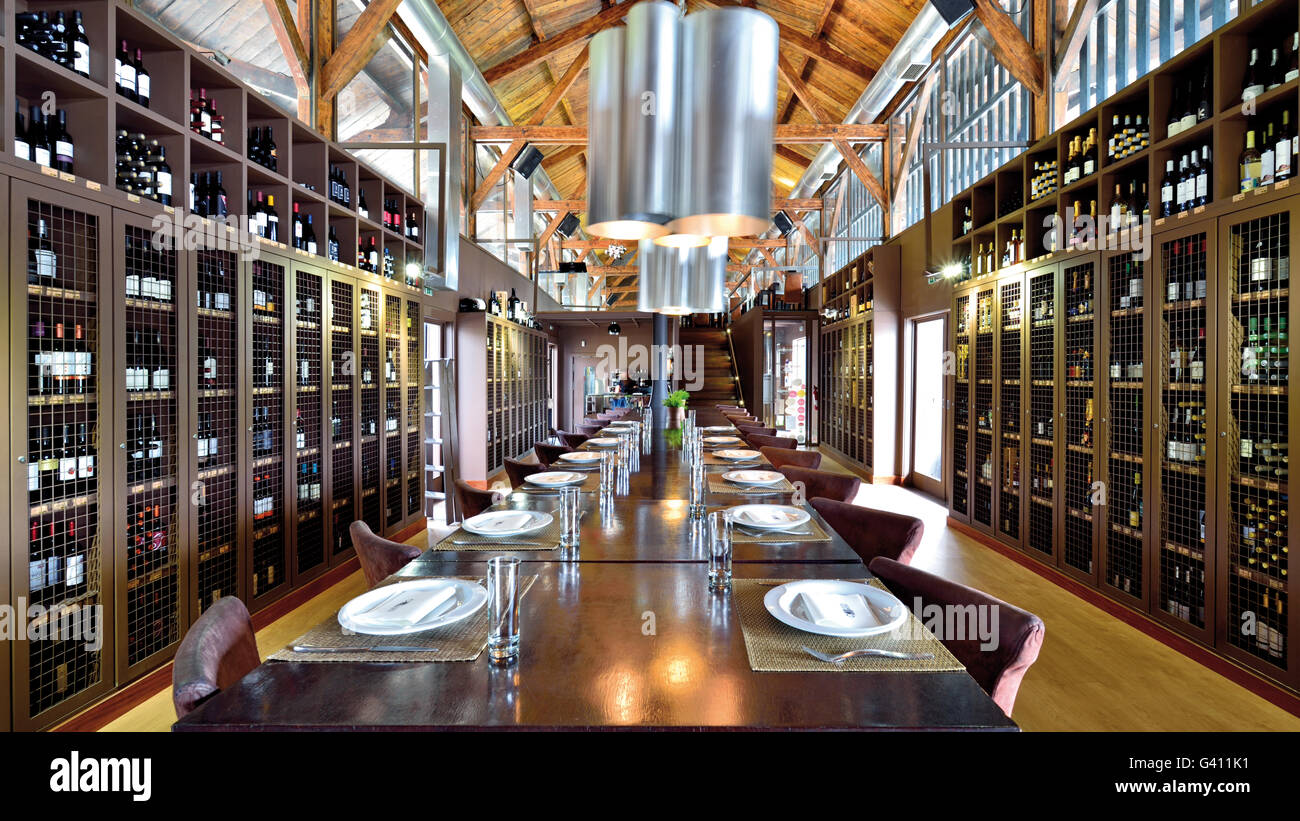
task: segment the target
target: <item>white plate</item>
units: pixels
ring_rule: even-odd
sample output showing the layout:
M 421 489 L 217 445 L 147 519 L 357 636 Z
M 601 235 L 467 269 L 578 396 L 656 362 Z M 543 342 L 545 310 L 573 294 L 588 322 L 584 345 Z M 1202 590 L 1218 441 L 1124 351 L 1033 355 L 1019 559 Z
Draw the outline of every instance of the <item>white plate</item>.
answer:
M 526 477 L 525 481 L 529 483 L 544 487 L 560 487 L 583 482 L 588 477 L 584 474 L 564 471 L 546 471 L 533 474 Z
M 595 437 L 587 440 L 585 444 L 595 447 L 599 447 L 606 448 L 618 446 L 619 439 L 615 437 Z
M 488 597 L 486 589 L 476 582 L 458 579 L 416 579 L 370 590 L 345 604 L 338 613 L 339 624 L 345 629 L 353 632 L 374 635 L 403 635 L 432 629 L 459 621 L 471 615 L 484 605 Z M 450 585 L 456 588 L 455 606 L 441 614 L 427 617 L 422 621 L 410 626 L 380 627 L 360 624 L 353 620 L 353 616 L 360 614 L 385 601 L 391 596 L 399 592 L 436 591 Z
M 733 426 L 707 426 L 700 429 L 703 433 L 734 433 L 737 429 Z
M 567 452 L 560 454 L 559 459 L 565 461 L 586 464 L 593 464 L 599 462 L 602 455 L 598 453 L 586 452 Z
M 634 422 L 618 421 L 614 421 L 605 426 L 608 428 L 630 428 L 634 427 Z
M 766 486 L 777 484 L 784 478 L 783 474 L 775 471 L 759 470 L 736 470 L 724 473 L 723 478 L 737 484 Z
M 739 444 L 741 439 L 734 436 L 708 436 L 703 439 L 703 443 L 710 445 L 724 445 Z
M 483 536 L 496 537 L 516 536 L 541 530 L 553 521 L 553 515 L 544 512 L 529 510 L 498 510 L 485 512 L 465 520 L 461 527 L 468 532 Z
M 764 605 L 771 614 L 781 622 L 802 631 L 823 635 L 845 637 L 864 637 L 892 632 L 905 622 L 907 615 L 906 607 L 890 593 L 864 583 L 826 580 L 799 580 L 768 590 L 764 598 Z M 817 624 L 809 619 L 803 609 L 800 593 L 810 590 L 840 594 L 859 594 L 867 598 L 872 606 L 870 614 L 864 614 L 864 621 L 871 622 L 870 626 L 850 627 L 837 627 Z M 887 619 L 882 625 L 876 615 L 877 611 Z
M 734 506 L 730 511 L 734 521 L 750 528 L 782 530 L 791 529 L 807 523 L 811 518 L 810 514 L 799 508 L 787 505 L 757 504 Z
M 743 449 L 726 449 L 714 451 L 715 456 L 724 460 L 735 461 L 748 461 L 759 458 L 761 455 L 758 451 Z

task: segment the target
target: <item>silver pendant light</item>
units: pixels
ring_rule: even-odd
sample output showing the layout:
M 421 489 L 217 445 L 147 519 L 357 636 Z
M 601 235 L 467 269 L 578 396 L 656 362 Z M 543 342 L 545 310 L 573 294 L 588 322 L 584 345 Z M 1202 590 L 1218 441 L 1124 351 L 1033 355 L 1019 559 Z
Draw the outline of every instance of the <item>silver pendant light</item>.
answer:
M 647 239 L 641 241 L 638 257 L 639 277 L 638 310 L 673 315 L 720 312 L 724 306 L 728 242 L 726 237 L 715 237 L 702 246 L 688 247 L 666 246 Z
M 612 28 L 596 34 L 589 46 L 588 165 L 591 171 L 587 176 L 588 231 L 594 235 L 624 239 L 639 238 L 624 234 L 630 229 L 622 221 L 624 198 L 622 175 L 621 135 L 624 111 L 623 86 L 625 46 L 625 28 Z
M 681 29 L 680 11 L 673 3 L 657 1 L 635 4 L 627 13 L 623 79 L 623 117 L 621 138 L 624 221 L 643 225 L 637 238 L 662 236 L 668 233 L 667 224 L 674 216 L 679 120 L 680 45 Z
M 681 99 L 677 180 L 676 218 L 668 226 L 672 234 L 691 236 L 758 236 L 770 226 L 779 32 L 772 17 L 750 8 L 730 7 L 693 13 L 682 20 Z

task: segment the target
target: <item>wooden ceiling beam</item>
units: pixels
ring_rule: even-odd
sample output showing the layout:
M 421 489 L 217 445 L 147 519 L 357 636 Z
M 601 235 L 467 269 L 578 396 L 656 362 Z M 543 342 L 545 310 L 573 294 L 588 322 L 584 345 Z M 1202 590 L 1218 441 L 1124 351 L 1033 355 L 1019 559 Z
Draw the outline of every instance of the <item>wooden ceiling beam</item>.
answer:
M 402 0 L 372 0 L 362 12 L 330 58 L 322 66 L 317 94 L 322 98 L 332 99 L 353 79 L 388 40 L 388 23 Z
M 1064 70 L 1076 59 L 1091 28 L 1091 24 L 1096 16 L 1099 6 L 1099 0 L 1077 0 L 1064 32 L 1055 50 L 1055 61 L 1053 74 L 1055 78 L 1055 90 L 1060 91 L 1064 90 L 1069 80 L 1069 75 Z
M 787 214 L 798 229 L 810 247 L 819 259 L 823 256 L 819 241 L 815 234 L 809 229 L 804 221 L 800 218 L 792 214 Z
M 811 89 L 809 89 L 784 53 L 778 52 L 778 62 L 777 69 L 779 74 L 790 87 L 792 91 L 809 111 L 816 123 L 827 123 L 833 120 L 812 94 Z
M 310 70 L 310 55 L 304 44 L 295 16 L 285 0 L 261 0 L 270 20 L 271 27 L 282 50 L 291 75 L 298 90 L 299 97 L 310 96 L 310 89 L 308 77 Z
M 780 41 L 814 58 L 819 59 L 861 80 L 864 86 L 872 80 L 876 73 L 871 67 L 837 49 L 825 40 L 812 37 L 785 26 L 779 26 Z
M 336 0 L 317 0 L 314 33 L 313 65 L 311 74 L 315 87 L 315 107 L 314 116 L 310 117 L 318 131 L 330 139 L 335 136 L 335 98 L 321 95 L 320 88 L 323 69 L 334 53 L 336 6 Z M 300 6 L 308 1 L 302 0 Z
M 938 76 L 938 72 L 930 71 L 917 97 L 910 125 L 894 170 L 892 200 L 897 201 L 905 178 L 904 172 L 920 141 L 920 132 L 924 125 L 928 109 L 932 87 Z
M 630 7 L 631 3 L 611 6 L 562 32 L 541 41 L 483 71 L 485 78 L 491 85 L 517 71 L 534 65 L 554 53 L 620 23 Z
M 1035 96 L 1042 96 L 1045 92 L 1045 75 L 1041 59 L 1035 52 L 1010 16 L 997 4 L 997 0 L 974 0 L 975 13 L 991 37 L 993 57 L 1018 81 Z
M 884 124 L 846 123 L 824 123 L 820 124 L 783 124 L 775 126 L 774 139 L 778 145 L 818 145 L 839 141 L 849 144 L 886 140 L 889 130 Z M 470 136 L 476 143 L 508 143 L 518 138 L 537 145 L 584 145 L 587 141 L 587 128 L 583 126 L 514 125 L 510 126 L 475 126 L 471 128 Z
M 781 210 L 799 213 L 813 211 L 821 211 L 823 204 L 822 198 L 800 198 L 790 199 L 774 198 L 772 202 L 774 211 Z M 538 199 L 533 201 L 533 210 L 537 212 L 541 211 L 552 212 L 562 210 L 567 212 L 582 213 L 586 212 L 586 201 L 582 199 L 558 200 L 550 200 Z
M 848 166 L 882 207 L 888 224 L 888 218 L 890 206 L 883 187 L 879 180 L 867 167 L 855 150 L 846 142 L 842 140 L 835 140 L 834 144 Z
M 545 119 L 556 107 L 565 96 L 588 65 L 589 59 L 589 49 L 584 47 L 552 89 L 545 100 L 534 110 L 527 120 L 528 125 L 541 125 Z
M 477 212 L 505 173 L 511 163 L 522 151 L 526 144 L 525 140 L 517 139 L 506 148 L 488 173 L 475 189 L 470 206 L 470 213 Z

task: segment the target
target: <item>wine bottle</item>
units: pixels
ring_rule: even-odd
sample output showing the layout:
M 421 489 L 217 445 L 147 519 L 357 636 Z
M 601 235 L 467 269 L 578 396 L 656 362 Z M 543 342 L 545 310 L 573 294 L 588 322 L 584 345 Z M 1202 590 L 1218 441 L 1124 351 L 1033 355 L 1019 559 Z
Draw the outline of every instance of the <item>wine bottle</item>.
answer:
M 81 11 L 73 10 L 73 21 L 67 32 L 71 62 L 70 69 L 84 77 L 89 77 L 89 68 L 90 46 L 85 32 L 83 16 Z
M 313 255 L 318 254 L 317 238 L 312 223 L 312 214 L 306 215 L 306 223 L 304 229 L 304 235 L 303 246 L 306 251 Z
M 1243 101 L 1250 99 L 1264 92 L 1265 82 L 1263 75 L 1263 69 L 1259 64 L 1258 48 L 1251 48 L 1249 62 L 1243 82 L 1243 88 L 1241 96 Z
M 1240 179 L 1240 191 L 1244 193 L 1254 190 L 1260 185 L 1261 173 L 1261 156 L 1256 147 L 1256 131 L 1252 128 L 1248 128 L 1245 133 L 1245 146 L 1239 159 Z
M 45 120 L 39 106 L 31 106 L 29 110 L 29 125 L 28 138 L 32 151 L 32 160 L 42 167 L 52 167 L 53 154 L 47 137 Z
M 134 66 L 136 81 L 136 101 L 145 108 L 149 107 L 151 95 L 151 75 L 142 63 L 142 50 L 138 47 L 135 52 Z
M 128 51 L 126 40 L 122 40 L 115 58 L 115 68 L 117 89 L 118 93 L 130 100 L 136 100 L 136 70 Z

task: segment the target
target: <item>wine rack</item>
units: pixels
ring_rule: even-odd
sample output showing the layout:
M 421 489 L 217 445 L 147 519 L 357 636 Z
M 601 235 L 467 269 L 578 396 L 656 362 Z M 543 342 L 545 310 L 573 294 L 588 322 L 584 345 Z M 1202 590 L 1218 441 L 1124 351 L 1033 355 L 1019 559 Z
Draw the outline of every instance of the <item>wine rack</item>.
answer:
M 1056 418 L 1057 379 L 1056 354 L 1059 326 L 1057 322 L 1059 297 L 1056 268 L 1051 267 L 1031 272 L 1027 277 L 1030 310 L 1029 329 L 1029 453 L 1030 469 L 1027 547 L 1041 556 L 1050 559 L 1056 556 L 1058 498 Z
M 381 376 L 379 331 L 382 318 L 379 291 L 362 285 L 359 290 L 358 330 L 360 342 L 360 428 L 359 433 L 360 455 L 361 518 L 377 533 L 384 531 L 380 491 L 381 477 L 380 439 L 382 424 L 380 418 L 380 383 Z
M 1023 280 L 1018 277 L 999 283 L 999 296 L 998 409 L 999 426 L 996 432 L 999 445 L 998 532 L 1015 545 L 1019 542 L 1021 530 L 1022 468 L 1022 432 L 1021 428 L 1023 379 L 1022 371 L 1021 328 L 1023 317 Z
M 293 542 L 296 550 L 295 579 L 325 564 L 324 472 L 322 466 L 323 437 L 321 392 L 324 368 L 323 334 L 321 325 L 323 280 L 320 274 L 299 269 L 295 271 L 294 347 L 296 359 L 294 379 L 295 415 L 294 419 L 295 487 L 295 530 Z
M 25 430 L 12 440 L 26 481 L 14 477 L 15 512 L 26 509 L 26 516 L 13 516 L 12 545 L 25 545 L 27 575 L 14 574 L 14 597 L 47 610 L 28 625 L 28 638 L 15 646 L 13 675 L 15 680 L 14 721 L 16 727 L 38 726 L 99 695 L 113 678 L 113 641 L 109 631 L 112 563 L 105 553 L 115 521 L 103 481 L 107 433 L 102 408 L 100 369 L 103 363 L 113 301 L 104 305 L 106 210 L 82 209 L 66 198 L 16 184 L 12 193 L 12 268 L 27 273 L 10 277 L 14 318 L 11 337 L 26 366 L 12 369 L 13 409 L 23 407 Z M 102 647 L 95 647 L 93 636 L 105 637 Z
M 182 531 L 178 501 L 181 452 L 178 446 L 180 385 L 177 377 L 180 365 L 177 314 L 178 255 L 173 236 L 130 220 L 118 223 L 125 288 L 121 323 L 123 362 L 113 370 L 124 379 L 114 389 L 120 400 L 117 411 L 124 423 L 124 458 L 114 486 L 124 488 L 115 554 L 122 559 L 124 575 L 119 577 L 117 605 L 123 609 L 125 637 L 119 652 L 125 668 L 132 668 L 179 642 L 183 615 L 180 593 L 180 535 Z
M 975 291 L 975 318 L 973 356 L 973 390 L 974 430 L 972 464 L 975 474 L 972 504 L 972 519 L 978 524 L 991 528 L 993 524 L 994 468 L 994 341 L 996 288 L 990 285 Z
M 1062 553 L 1063 567 L 1080 575 L 1091 577 L 1094 572 L 1095 542 L 1094 509 L 1102 492 L 1094 486 L 1097 427 L 1097 408 L 1095 400 L 1096 323 L 1095 304 L 1095 262 L 1088 261 L 1079 265 L 1067 267 L 1064 272 L 1064 301 L 1065 315 L 1064 340 L 1065 430 L 1064 523 Z
M 404 517 L 402 482 L 403 459 L 401 365 L 403 351 L 401 328 L 403 320 L 401 297 L 385 294 L 383 311 L 384 347 L 384 362 L 383 379 L 384 391 L 383 442 L 384 474 L 383 490 L 384 520 L 386 528 L 401 524 Z
M 240 370 L 236 353 L 242 347 L 239 320 L 243 306 L 238 285 L 238 263 L 236 254 L 228 250 L 199 248 L 194 256 L 196 291 L 194 324 L 198 346 L 194 385 L 196 410 L 193 436 L 197 484 L 193 498 L 197 523 L 196 612 L 202 612 L 224 595 L 237 595 L 241 589 L 240 544 L 240 500 L 239 417 L 238 381 Z
M 332 557 L 343 556 L 351 550 L 349 530 L 351 523 L 356 519 L 355 476 L 356 400 L 357 372 L 354 318 L 356 287 L 346 280 L 331 279 L 329 284 L 330 294 L 329 311 L 330 351 L 330 501 Z
M 951 502 L 954 513 L 964 519 L 969 515 L 970 489 L 970 370 L 970 336 L 973 300 L 970 291 L 957 295 L 953 312 L 955 369 L 954 382 L 954 425 L 952 458 L 953 464 Z
M 406 351 L 405 405 L 406 459 L 405 490 L 407 520 L 423 516 L 423 499 L 421 429 L 421 393 L 423 362 L 421 351 L 423 331 L 423 321 L 421 305 L 418 301 L 407 300 L 405 306 L 405 326 L 404 330 Z
M 1207 492 L 1211 486 L 1208 432 L 1214 429 L 1213 408 L 1206 394 L 1206 370 L 1208 314 L 1207 282 L 1208 234 L 1203 230 L 1160 243 L 1160 297 L 1162 305 L 1159 328 L 1161 420 L 1159 510 L 1161 534 L 1160 560 L 1155 568 L 1157 604 L 1162 614 L 1197 631 L 1206 629 L 1207 577 Z
M 1288 651 L 1289 589 L 1289 433 L 1292 411 L 1289 400 L 1290 252 L 1296 229 L 1292 212 L 1272 209 L 1227 225 L 1222 279 L 1229 298 L 1227 317 L 1228 354 L 1225 380 L 1230 387 L 1225 408 L 1226 443 L 1220 465 L 1227 478 L 1226 530 L 1227 556 L 1226 588 L 1220 598 L 1225 604 L 1226 641 L 1232 649 L 1280 672 L 1290 670 Z
M 251 450 L 252 490 L 251 579 L 250 594 L 253 600 L 271 595 L 287 582 L 287 552 L 284 475 L 285 454 L 284 429 L 285 404 L 284 369 L 286 346 L 285 300 L 287 267 L 263 258 L 252 262 L 252 284 Z
M 1144 397 L 1146 368 L 1145 321 L 1145 261 L 1131 252 L 1107 258 L 1109 327 L 1109 358 L 1107 374 L 1107 400 L 1108 436 L 1105 478 L 1108 500 L 1106 508 L 1105 557 L 1103 580 L 1113 591 L 1144 602 L 1144 533 L 1147 485 L 1144 480 L 1146 418 Z

